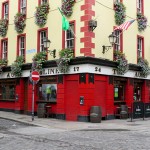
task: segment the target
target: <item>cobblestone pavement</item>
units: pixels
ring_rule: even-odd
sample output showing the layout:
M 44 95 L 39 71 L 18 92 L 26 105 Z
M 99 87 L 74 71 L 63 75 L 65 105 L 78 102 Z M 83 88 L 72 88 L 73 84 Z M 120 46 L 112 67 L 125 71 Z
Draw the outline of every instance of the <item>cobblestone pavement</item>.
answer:
M 0 119 L 0 150 L 138 150 L 150 150 L 150 143 L 149 145 L 150 138 L 150 134 L 149 125 L 150 121 L 138 121 L 131 123 L 127 122 L 125 126 L 116 126 L 116 127 L 111 124 L 107 125 L 104 127 L 99 127 L 99 124 L 89 126 L 89 127 L 84 129 L 70 130 L 66 130 L 58 128 L 44 127 L 35 126 L 27 124 L 4 119 Z

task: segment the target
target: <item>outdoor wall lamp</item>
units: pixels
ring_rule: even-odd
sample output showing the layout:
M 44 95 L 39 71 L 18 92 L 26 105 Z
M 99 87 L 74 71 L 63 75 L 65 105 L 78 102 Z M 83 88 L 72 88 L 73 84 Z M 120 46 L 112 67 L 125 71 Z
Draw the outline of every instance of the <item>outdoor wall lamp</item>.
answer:
M 97 21 L 95 20 L 89 20 L 89 31 L 93 31 L 97 26 Z
M 102 46 L 103 50 L 102 52 L 103 54 L 108 51 L 112 46 L 113 48 L 114 43 L 115 44 L 117 37 L 114 33 L 113 31 L 112 34 L 108 36 L 110 44 L 112 45 L 110 46 L 106 46 L 104 45 Z
M 51 56 L 53 56 L 54 59 L 56 56 L 56 49 L 52 50 L 48 50 L 48 49 L 50 46 L 51 41 L 46 37 L 46 39 L 45 37 L 43 41 L 44 47 L 44 48 L 48 54 L 49 52 Z

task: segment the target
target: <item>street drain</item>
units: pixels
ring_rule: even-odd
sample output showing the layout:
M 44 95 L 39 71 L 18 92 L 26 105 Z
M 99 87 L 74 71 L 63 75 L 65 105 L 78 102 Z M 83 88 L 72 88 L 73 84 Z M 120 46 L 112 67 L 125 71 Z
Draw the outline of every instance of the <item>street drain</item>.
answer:
M 80 131 L 107 131 L 105 132 L 110 131 L 131 131 L 127 129 L 84 129 Z

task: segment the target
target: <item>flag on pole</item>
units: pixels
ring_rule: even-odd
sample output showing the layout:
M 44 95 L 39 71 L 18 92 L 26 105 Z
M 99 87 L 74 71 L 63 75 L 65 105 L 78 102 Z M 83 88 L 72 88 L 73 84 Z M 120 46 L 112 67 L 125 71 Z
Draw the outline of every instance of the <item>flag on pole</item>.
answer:
M 59 7 L 58 8 L 62 16 L 62 29 L 64 30 L 68 30 L 70 27 L 69 22 L 62 13 Z
M 135 20 L 132 20 L 128 21 L 115 28 L 114 30 L 121 30 L 119 29 L 123 30 L 127 30 L 128 28 Z

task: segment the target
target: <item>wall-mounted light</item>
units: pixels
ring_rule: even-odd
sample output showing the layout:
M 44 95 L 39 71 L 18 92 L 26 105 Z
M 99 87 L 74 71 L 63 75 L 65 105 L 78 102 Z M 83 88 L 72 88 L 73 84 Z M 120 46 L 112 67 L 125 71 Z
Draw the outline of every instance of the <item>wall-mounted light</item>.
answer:
M 102 52 L 103 54 L 108 51 L 112 46 L 113 48 L 114 43 L 115 44 L 117 37 L 114 33 L 113 31 L 112 34 L 108 36 L 110 44 L 111 44 L 111 46 L 107 46 L 103 45 L 102 48 L 103 46 L 103 51 Z
M 51 41 L 46 37 L 46 39 L 45 37 L 43 41 L 44 47 L 44 48 L 48 54 L 49 52 L 51 56 L 53 56 L 54 59 L 56 56 L 56 49 L 52 50 L 48 50 L 48 49 L 50 46 Z
M 93 31 L 97 26 L 97 21 L 95 20 L 89 20 L 89 31 Z

